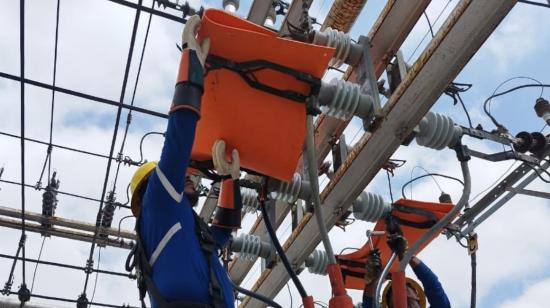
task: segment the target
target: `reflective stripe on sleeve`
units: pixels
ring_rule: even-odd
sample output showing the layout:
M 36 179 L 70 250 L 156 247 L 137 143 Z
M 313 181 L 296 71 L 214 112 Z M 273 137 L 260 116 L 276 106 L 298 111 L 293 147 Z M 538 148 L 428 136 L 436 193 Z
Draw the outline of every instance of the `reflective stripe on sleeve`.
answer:
M 182 228 L 180 221 L 173 226 L 169 229 L 156 248 L 151 256 L 150 261 L 149 261 L 151 268 L 169 241 L 175 234 L 178 231 Z

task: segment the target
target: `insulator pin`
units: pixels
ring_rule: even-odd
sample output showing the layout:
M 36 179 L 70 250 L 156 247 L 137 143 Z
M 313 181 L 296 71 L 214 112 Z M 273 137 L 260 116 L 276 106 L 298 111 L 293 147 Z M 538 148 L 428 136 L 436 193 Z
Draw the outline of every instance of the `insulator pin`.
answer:
M 455 125 L 454 121 L 449 117 L 438 113 L 428 112 L 424 118 L 421 121 L 419 125 L 419 130 L 416 136 L 417 144 L 423 146 L 438 150 L 442 150 L 446 147 L 452 147 L 459 141 L 462 134 L 462 129 L 457 125 Z
M 42 215 L 48 218 L 53 217 L 58 204 L 57 195 L 60 182 L 56 178 L 56 172 L 54 172 L 51 179 L 49 183 L 44 190 L 45 190 L 42 196 Z M 45 221 L 41 223 L 42 227 L 48 229 L 52 227 L 52 223 Z M 42 233 L 42 235 L 47 236 L 47 233 Z
M 361 220 L 369 222 L 376 222 L 387 214 L 391 211 L 391 204 L 385 201 L 382 196 L 373 193 L 367 192 L 362 192 L 359 196 L 353 203 L 353 214 L 355 218 Z

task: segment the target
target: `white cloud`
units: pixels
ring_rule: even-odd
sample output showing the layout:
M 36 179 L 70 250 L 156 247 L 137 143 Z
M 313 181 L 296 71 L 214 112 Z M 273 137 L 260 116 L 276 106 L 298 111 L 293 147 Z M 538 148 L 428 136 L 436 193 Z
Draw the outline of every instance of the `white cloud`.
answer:
M 548 290 L 550 290 L 550 278 L 547 278 L 526 288 L 521 296 L 515 299 L 504 302 L 500 307 L 503 308 L 519 307 L 540 308 L 547 307 L 548 303 Z

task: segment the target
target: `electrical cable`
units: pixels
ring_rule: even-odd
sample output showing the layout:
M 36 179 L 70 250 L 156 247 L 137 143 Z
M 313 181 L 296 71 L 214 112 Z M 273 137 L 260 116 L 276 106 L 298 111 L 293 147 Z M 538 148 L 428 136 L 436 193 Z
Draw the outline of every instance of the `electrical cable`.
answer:
M 143 62 L 145 52 L 149 35 L 152 17 L 152 13 L 150 13 L 145 34 L 143 46 L 141 51 L 140 60 L 137 71 L 130 106 L 134 107 L 135 98 Z M 127 136 L 131 122 L 132 116 L 132 110 L 128 110 L 127 119 L 124 133 L 118 156 L 121 157 L 123 153 L 126 142 Z M 114 178 L 112 191 L 116 191 L 116 185 L 118 178 L 120 167 L 122 162 L 123 161 L 119 160 Z M 141 147 L 143 140 L 142 138 L 140 145 L 140 154 L 141 152 Z M 153 1 L 151 9 L 153 9 L 155 1 Z
M 37 270 L 39 263 L 40 262 L 36 262 L 34 271 L 31 286 L 31 293 L 32 293 L 34 286 Z M 37 260 L 40 261 L 42 254 L 43 249 L 46 238 L 47 237 L 43 237 L 43 241 L 42 241 L 38 256 Z
M 402 185 L 402 196 L 405 200 L 406 199 L 405 192 L 405 187 L 410 184 L 417 180 L 421 179 L 425 177 L 432 176 L 437 176 L 453 180 L 458 182 L 464 186 L 464 182 L 458 178 L 446 175 L 437 173 L 427 173 L 427 174 L 416 177 Z
M 424 10 L 423 14 L 425 17 L 427 21 L 429 27 L 429 31 L 431 35 L 432 38 L 434 38 L 434 34 L 432 25 L 430 20 L 428 16 L 426 11 Z
M 314 215 L 319 229 L 319 233 L 329 262 L 329 264 L 337 264 L 328 233 L 322 213 L 319 191 L 317 161 L 315 153 L 314 130 L 314 124 L 313 115 L 308 114 L 306 118 L 306 127 L 307 131 L 306 136 L 306 156 L 307 168 L 311 190 L 311 195 L 314 211 Z
M 77 300 L 53 296 L 49 296 L 37 294 L 31 294 L 31 297 L 49 300 L 50 300 L 73 303 L 77 303 Z M 94 305 L 103 307 L 120 308 L 138 308 L 140 307 L 130 306 L 126 304 L 121 305 L 117 305 L 101 303 L 89 302 L 88 305 Z M 16 292 L 9 292 L 10 295 L 18 295 L 18 293 Z
M 415 165 L 411 170 L 410 177 L 410 179 L 412 182 L 414 171 L 417 168 L 422 170 L 427 174 L 429 174 L 429 171 L 428 171 L 423 167 L 419 165 Z M 436 177 L 432 176 L 431 175 L 432 179 L 437 186 L 441 193 L 443 193 L 443 191 L 439 183 L 435 178 Z M 411 182 L 410 192 L 410 198 L 413 199 L 413 185 Z
M 265 224 L 267 230 L 273 244 L 283 264 L 299 293 L 302 298 L 306 298 L 308 296 L 306 291 L 298 277 L 292 268 L 292 267 L 278 239 L 268 215 L 265 204 L 265 196 L 261 196 L 260 203 L 260 207 Z
M 122 221 L 123 221 L 128 218 L 135 217 L 132 215 L 134 214 L 125 216 L 119 220 L 118 227 L 117 236 L 117 240 L 120 239 L 121 225 Z
M 22 245 L 22 283 L 20 290 L 26 289 L 26 256 L 25 245 L 26 235 L 25 202 L 25 186 L 21 186 L 21 213 L 22 211 L 21 219 L 22 223 L 21 232 L 21 239 L 18 245 Z M 24 142 L 25 134 L 25 84 L 22 80 L 20 84 L 21 106 L 20 113 L 21 145 L 21 179 L 22 183 L 25 183 L 25 140 Z M 25 70 L 25 0 L 20 0 L 20 76 L 24 80 Z
M 477 270 L 476 251 L 474 251 L 470 254 L 471 260 L 471 308 L 475 308 L 476 307 L 477 283 L 477 278 L 476 280 L 477 274 L 476 272 Z
M 98 279 L 100 263 L 101 259 L 101 246 L 98 250 L 98 259 L 96 271 L 96 275 L 93 289 L 92 294 L 90 301 L 91 302 L 93 302 L 95 296 Z
M 483 108 L 485 113 L 491 120 L 496 127 L 500 129 L 505 129 L 505 127 L 496 120 L 496 119 L 491 113 L 489 109 L 492 99 L 512 92 L 523 88 L 534 87 L 541 87 L 541 92 L 539 97 L 542 97 L 545 87 L 550 87 L 550 84 L 544 84 L 537 80 L 530 77 L 519 76 L 510 78 L 501 83 L 495 90 L 492 95 L 485 100 L 483 104 Z M 526 84 L 515 87 L 502 92 L 496 93 L 501 86 L 508 82 L 517 79 L 526 79 L 533 80 L 539 84 Z
M 139 8 L 136 10 L 128 54 L 120 97 L 117 112 L 114 128 L 112 140 L 111 142 L 109 156 L 112 157 L 114 152 L 122 110 L 122 106 L 124 99 L 130 68 L 136 37 L 141 9 Z M 103 185 L 101 200 L 98 210 L 98 217 L 103 209 L 103 200 L 106 195 L 111 166 L 111 160 L 108 160 L 106 169 L 106 173 Z M 100 220 L 96 220 L 96 228 L 92 242 L 88 259 L 88 262 L 92 262 L 100 225 Z M 90 271 L 87 271 L 82 294 L 85 295 L 89 280 Z M 139 7 L 141 8 L 142 0 L 138 0 Z
M 157 132 L 151 131 L 153 132 L 149 132 L 143 135 L 140 141 L 140 147 L 139 145 L 140 153 L 140 159 L 138 163 L 140 164 L 144 163 L 143 148 L 143 144 L 144 140 L 147 136 L 157 134 L 155 135 L 160 135 L 165 136 L 165 133 L 161 132 Z
M 526 0 L 518 0 L 519 3 L 522 3 L 537 6 L 548 8 L 550 8 L 550 3 L 548 4 L 546 4 L 538 2 Z
M 265 303 L 269 306 L 277 308 L 282 308 L 282 306 L 281 306 L 269 298 L 265 296 L 255 292 L 243 288 L 238 285 L 231 279 L 229 279 L 229 280 L 232 285 L 234 289 L 243 294 L 261 301 Z
M 287 290 L 288 290 L 290 301 L 290 308 L 293 308 L 293 298 L 291 290 L 290 291 L 290 287 L 287 281 L 286 286 Z
M 392 204 L 394 203 L 394 199 L 393 195 L 391 182 L 390 173 L 388 170 L 386 170 L 387 176 L 388 185 L 390 197 L 391 203 Z
M 419 43 L 415 48 L 407 60 L 407 62 L 411 62 L 410 61 L 422 44 L 428 35 L 431 33 L 430 30 L 428 30 L 423 37 Z M 434 21 L 433 25 L 435 25 L 441 17 L 449 5 L 452 1 L 453 0 L 448 0 L 448 1 L 441 11 L 440 12 Z
M 550 172 L 547 171 L 547 170 L 540 168 L 539 167 L 538 171 L 536 167 L 539 165 L 532 164 L 527 162 L 525 162 L 526 165 L 536 173 L 539 179 L 545 183 L 550 183 L 550 180 L 548 179 L 543 178 L 541 171 L 549 176 L 550 176 Z

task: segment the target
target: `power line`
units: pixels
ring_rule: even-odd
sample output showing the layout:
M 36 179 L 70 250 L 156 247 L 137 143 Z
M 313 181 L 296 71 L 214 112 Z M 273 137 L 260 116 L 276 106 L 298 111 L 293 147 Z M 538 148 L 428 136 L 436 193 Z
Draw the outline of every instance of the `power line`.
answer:
M 518 0 L 519 3 L 522 3 L 537 6 L 548 8 L 550 8 L 550 3 L 547 4 L 533 1 L 525 0 Z
M 140 17 L 142 0 L 138 0 L 139 7 L 136 11 L 130 43 L 123 81 L 117 112 L 114 129 L 112 140 L 110 148 L 109 156 L 112 157 L 114 152 L 118 130 L 126 89 L 130 68 L 136 36 Z M 103 208 L 103 200 L 106 194 L 111 165 L 111 160 L 108 160 L 101 198 L 98 211 L 98 218 Z M 92 242 L 88 259 L 88 264 L 93 263 L 93 255 L 100 225 L 100 219 L 96 219 L 96 228 Z M 83 291 L 82 295 L 85 297 L 86 290 L 88 285 L 90 272 L 88 271 L 86 275 Z

